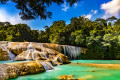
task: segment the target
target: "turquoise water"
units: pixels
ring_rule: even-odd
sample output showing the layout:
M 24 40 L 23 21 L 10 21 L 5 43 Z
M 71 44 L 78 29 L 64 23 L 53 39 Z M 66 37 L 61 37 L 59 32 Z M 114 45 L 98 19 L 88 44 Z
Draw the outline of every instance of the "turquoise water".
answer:
M 0 64 L 10 63 L 14 63 L 23 62 L 30 62 L 28 61 L 14 61 L 10 60 L 8 61 L 0 61 Z
M 9 63 L 14 62 L 12 61 L 0 61 L 0 64 Z
M 111 64 L 109 63 L 114 64 L 120 64 L 120 61 L 118 60 L 73 60 L 71 64 L 62 65 L 58 66 L 56 66 L 54 70 L 47 71 L 43 73 L 32 75 L 20 76 L 15 79 L 11 79 L 14 80 L 52 80 L 59 79 L 56 77 L 63 75 L 69 75 L 73 74 L 74 75 L 73 77 L 77 79 L 81 79 L 92 80 L 120 80 L 120 70 L 112 69 L 102 68 L 94 67 L 86 66 L 82 66 L 78 64 L 76 64 L 77 62 L 82 63 L 98 63 L 109 64 L 107 63 Z M 96 71 L 94 72 L 90 72 L 91 70 Z
M 71 60 L 71 62 L 75 63 L 79 62 L 77 63 L 90 63 L 103 64 L 120 64 L 120 60 Z

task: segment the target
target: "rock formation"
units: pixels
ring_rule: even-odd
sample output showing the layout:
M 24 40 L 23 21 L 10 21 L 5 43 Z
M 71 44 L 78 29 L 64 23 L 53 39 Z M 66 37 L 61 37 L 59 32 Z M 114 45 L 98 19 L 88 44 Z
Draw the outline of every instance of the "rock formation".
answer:
M 40 62 L 41 61 L 29 61 L 31 62 L 27 62 L 15 63 L 1 64 L 0 65 L 0 80 L 5 80 L 15 78 L 18 76 L 22 76 L 20 75 L 24 76 L 22 75 L 34 74 L 42 72 L 46 71 L 45 70 L 43 66 Z
M 14 63 L 0 64 L 0 80 L 2 80 L 3 78 L 3 80 L 15 78 L 18 76 L 32 74 L 34 74 L 46 71 L 46 70 L 50 70 L 54 68 L 53 66 L 64 64 L 70 63 L 70 62 L 67 56 L 59 52 L 61 51 L 58 50 L 62 49 L 61 46 L 60 46 L 56 44 L 41 43 L 27 42 L 0 42 L 0 55 L 2 58 L 0 58 L 1 60 L 5 60 L 22 61 L 26 61 L 24 62 Z M 5 59 L 2 59 L 3 57 Z

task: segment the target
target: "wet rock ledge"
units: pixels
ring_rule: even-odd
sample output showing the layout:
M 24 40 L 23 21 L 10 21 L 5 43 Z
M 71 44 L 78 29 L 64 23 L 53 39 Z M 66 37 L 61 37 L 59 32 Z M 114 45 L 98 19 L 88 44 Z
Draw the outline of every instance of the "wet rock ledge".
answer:
M 44 72 L 45 70 L 42 64 L 38 61 L 32 61 L 28 62 L 15 63 L 1 64 L 0 67 L 1 67 L 0 70 L 0 80 L 3 80 L 15 78 L 18 76 L 21 76 L 30 74 L 34 74 Z

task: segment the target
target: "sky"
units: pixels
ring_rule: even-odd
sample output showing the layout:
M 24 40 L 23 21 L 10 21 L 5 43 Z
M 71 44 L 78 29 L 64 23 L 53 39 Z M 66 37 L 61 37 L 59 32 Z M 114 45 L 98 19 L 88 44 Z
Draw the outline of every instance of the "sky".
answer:
M 47 10 L 52 12 L 52 18 L 48 18 L 45 20 L 35 19 L 37 20 L 22 21 L 24 20 L 20 19 L 19 12 L 20 12 L 19 10 L 15 8 L 15 3 L 8 1 L 10 2 L 6 2 L 8 3 L 4 5 L 0 4 L 0 22 L 5 22 L 7 21 L 14 25 L 16 24 L 23 23 L 27 24 L 27 25 L 32 28 L 30 29 L 40 30 L 44 30 L 44 26 L 48 26 L 52 25 L 52 22 L 60 20 L 62 20 L 66 21 L 66 24 L 69 24 L 70 23 L 70 19 L 73 17 L 78 17 L 84 15 L 85 17 L 90 19 L 91 20 L 95 20 L 97 18 L 102 18 L 107 19 L 109 17 L 114 16 L 118 18 L 120 18 L 120 0 L 82 0 L 80 1 L 76 3 L 75 2 L 71 8 L 66 1 L 63 2 L 65 3 L 61 5 L 53 4 L 49 7 L 48 6 Z

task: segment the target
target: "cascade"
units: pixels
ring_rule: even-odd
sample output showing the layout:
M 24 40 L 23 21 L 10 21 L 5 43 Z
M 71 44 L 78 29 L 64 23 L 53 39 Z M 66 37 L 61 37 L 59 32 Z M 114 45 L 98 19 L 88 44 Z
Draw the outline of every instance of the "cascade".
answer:
M 43 45 L 39 43 L 36 43 L 36 45 L 42 48 L 43 52 L 38 52 L 39 54 L 47 59 L 48 59 L 45 53 L 45 50 Z
M 59 63 L 57 61 L 58 58 L 61 59 L 58 57 L 55 57 L 53 61 L 55 61 L 53 62 L 57 64 L 58 67 L 59 65 Z M 64 60 L 59 61 L 62 62 Z
M 76 60 L 74 59 L 80 59 L 81 52 L 81 48 L 79 47 L 71 46 L 67 45 L 63 45 L 64 56 L 65 55 L 69 57 L 69 59 L 74 60 L 72 59 Z
M 66 47 L 64 46 L 63 45 L 64 55 L 66 55 Z
M 12 52 L 8 51 L 7 51 L 11 60 L 14 60 L 15 56 Z
M 46 49 L 46 51 L 50 52 L 54 54 L 56 54 L 50 49 Z
M 27 47 L 28 55 L 27 53 L 26 59 L 29 60 L 30 60 L 30 54 L 32 54 L 32 58 L 34 61 L 34 53 L 33 53 L 35 49 L 32 45 L 32 43 L 31 41 Z
M 11 60 L 14 60 L 15 56 L 12 52 L 8 51 L 7 48 L 10 43 L 4 43 L 6 44 L 2 44 L 1 43 L 0 48 L 2 48 L 3 51 L 7 51 L 7 53 L 8 53 Z
M 42 64 L 46 71 L 49 70 L 53 69 L 53 67 L 51 63 L 49 62 L 39 62 Z
M 61 63 L 63 64 L 63 60 L 59 57 Z
M 26 57 L 27 60 L 30 60 L 30 53 L 32 55 L 32 59 L 35 60 L 35 55 L 34 57 L 35 53 L 37 53 L 41 56 L 47 59 L 48 59 L 45 53 L 45 51 L 43 47 L 43 45 L 37 43 L 35 44 L 43 49 L 43 52 L 40 52 L 35 49 L 32 45 L 34 43 L 30 42 L 27 48 L 28 53 Z
M 28 61 L 31 53 L 30 50 L 26 50 L 28 51 L 28 53 L 26 57 L 26 58 Z
M 47 63 L 51 69 L 54 69 L 53 65 L 49 62 L 47 62 Z
M 61 48 L 59 44 L 58 46 L 58 50 L 61 54 Z

